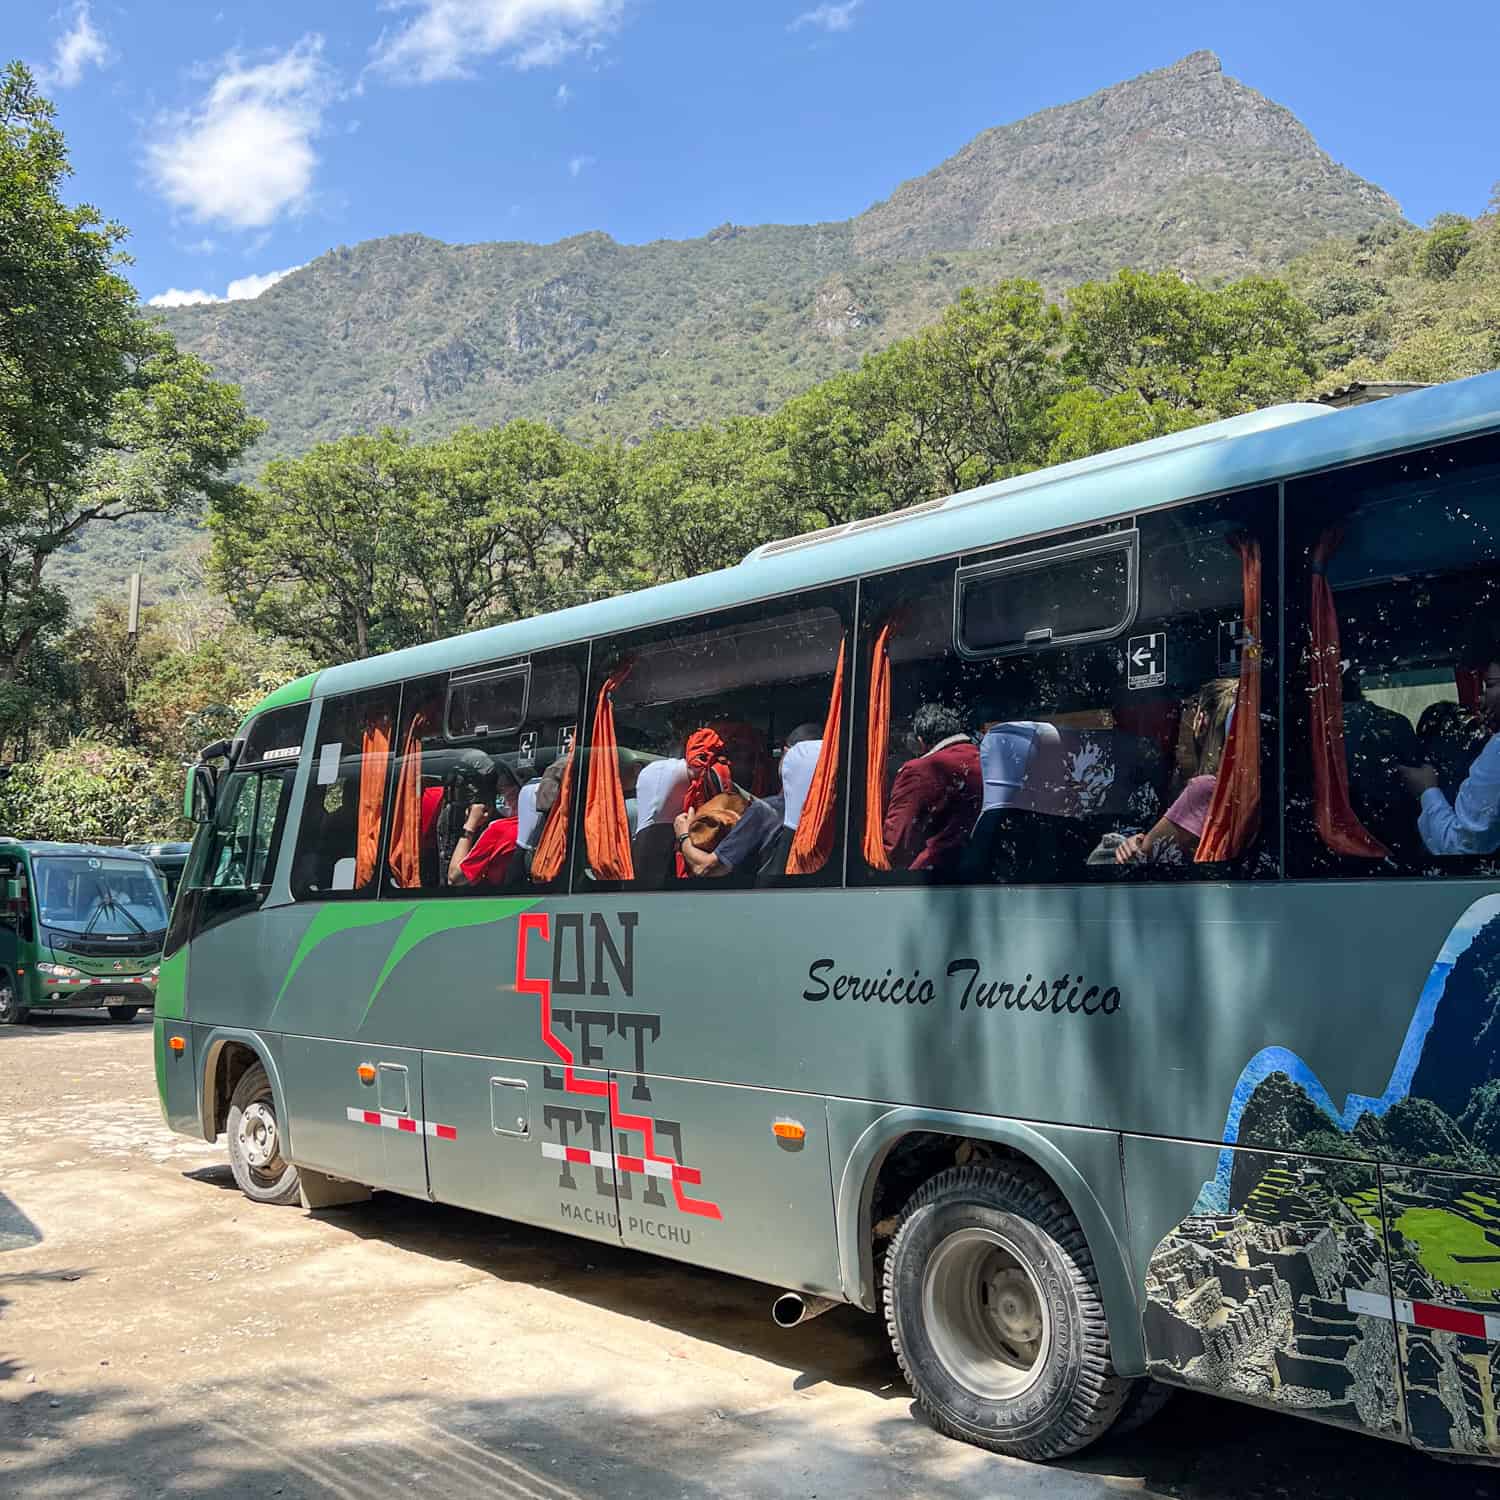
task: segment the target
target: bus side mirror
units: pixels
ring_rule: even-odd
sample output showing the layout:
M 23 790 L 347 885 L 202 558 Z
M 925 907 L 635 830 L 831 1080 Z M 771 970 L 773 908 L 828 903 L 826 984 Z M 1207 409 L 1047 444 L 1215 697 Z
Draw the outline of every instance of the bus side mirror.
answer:
M 23 899 L 22 881 L 17 877 L 11 877 L 4 880 L 3 900 L 7 906 L 19 906 Z
M 212 767 L 199 761 L 189 767 L 184 795 L 183 816 L 195 824 L 210 822 L 213 818 L 216 798 L 216 779 Z

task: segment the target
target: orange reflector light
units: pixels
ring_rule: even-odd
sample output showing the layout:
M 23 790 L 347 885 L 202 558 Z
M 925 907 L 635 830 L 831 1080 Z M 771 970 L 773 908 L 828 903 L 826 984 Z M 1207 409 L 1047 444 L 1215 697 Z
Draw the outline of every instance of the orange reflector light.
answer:
M 772 1129 L 775 1136 L 781 1140 L 799 1141 L 804 1140 L 806 1133 L 805 1126 L 793 1120 L 778 1120 L 773 1123 Z
M 167 1040 L 167 1045 L 169 1049 L 177 1053 L 182 1053 L 185 1049 L 185 1039 L 180 1036 L 172 1036 Z
M 371 1084 L 375 1081 L 377 1074 L 376 1068 L 372 1064 L 364 1063 L 357 1066 L 357 1075 L 363 1084 Z

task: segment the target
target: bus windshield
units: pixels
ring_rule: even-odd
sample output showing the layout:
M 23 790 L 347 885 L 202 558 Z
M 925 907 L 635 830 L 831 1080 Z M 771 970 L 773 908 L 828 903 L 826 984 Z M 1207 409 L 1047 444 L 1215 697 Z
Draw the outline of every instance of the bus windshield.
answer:
M 42 923 L 81 935 L 136 936 L 160 933 L 168 924 L 161 880 L 149 862 L 81 855 L 77 856 L 45 856 L 35 859 L 38 909 Z

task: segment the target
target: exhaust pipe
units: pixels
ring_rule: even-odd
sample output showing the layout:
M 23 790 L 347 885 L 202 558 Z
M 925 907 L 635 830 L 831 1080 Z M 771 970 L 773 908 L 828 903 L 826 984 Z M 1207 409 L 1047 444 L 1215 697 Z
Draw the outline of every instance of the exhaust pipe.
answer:
M 790 1329 L 800 1325 L 826 1312 L 837 1305 L 835 1300 L 813 1295 L 786 1291 L 774 1300 L 771 1312 L 773 1320 L 779 1328 Z

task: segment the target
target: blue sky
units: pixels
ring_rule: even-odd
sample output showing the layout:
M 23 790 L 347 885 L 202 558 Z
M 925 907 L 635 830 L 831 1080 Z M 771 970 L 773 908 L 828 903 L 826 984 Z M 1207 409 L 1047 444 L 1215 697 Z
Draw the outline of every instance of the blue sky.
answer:
M 455 242 L 501 239 L 547 241 L 598 228 L 625 242 L 700 235 L 719 223 L 801 222 L 848 217 L 939 162 L 980 131 L 1212 47 L 1230 73 L 1296 112 L 1334 158 L 1388 189 L 1418 222 L 1446 209 L 1480 213 L 1500 172 L 1500 106 L 1493 76 L 1500 50 L 1500 3 L 1456 0 L 1430 13 L 1401 0 L 1369 0 L 1356 10 L 1281 0 L 1164 3 L 1128 8 L 1098 0 L 1023 6 L 996 0 L 415 0 L 7 0 L 0 51 L 37 66 L 57 104 L 77 168 L 71 191 L 128 225 L 142 297 L 175 290 L 247 295 L 334 245 L 410 230 Z

